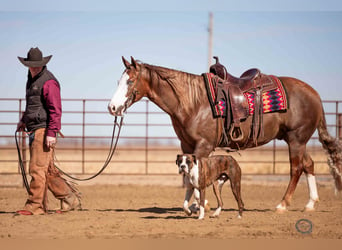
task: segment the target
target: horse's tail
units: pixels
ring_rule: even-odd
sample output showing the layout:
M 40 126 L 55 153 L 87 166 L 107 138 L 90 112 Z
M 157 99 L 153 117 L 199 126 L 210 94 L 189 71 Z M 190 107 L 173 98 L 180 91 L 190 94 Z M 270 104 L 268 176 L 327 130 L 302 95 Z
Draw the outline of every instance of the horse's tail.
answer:
M 335 181 L 335 185 L 336 191 L 342 192 L 342 146 L 338 139 L 335 138 L 331 136 L 328 132 L 323 107 L 322 109 L 322 116 L 317 127 L 319 136 L 319 140 L 328 154 L 328 164 L 330 168 L 330 172 L 332 175 Z

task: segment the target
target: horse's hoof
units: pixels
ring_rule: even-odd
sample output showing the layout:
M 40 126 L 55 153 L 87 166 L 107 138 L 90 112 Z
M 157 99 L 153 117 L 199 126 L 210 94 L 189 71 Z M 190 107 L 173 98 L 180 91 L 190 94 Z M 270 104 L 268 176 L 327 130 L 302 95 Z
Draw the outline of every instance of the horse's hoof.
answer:
M 285 209 L 276 209 L 276 213 L 279 214 L 283 214 L 287 212 L 287 210 Z
M 285 207 L 279 207 L 279 205 L 276 209 L 276 213 L 281 214 L 283 214 L 287 212 L 287 208 Z
M 276 208 L 276 213 L 281 214 L 285 213 L 286 211 L 287 213 L 287 209 L 286 206 L 285 206 L 280 203 Z
M 185 214 L 189 216 L 193 215 L 192 214 L 192 211 L 190 210 L 186 211 L 188 210 L 184 210 Z
M 315 207 L 316 203 L 320 202 L 319 201 L 319 198 L 318 197 L 315 199 L 310 199 L 306 206 L 305 205 L 304 212 L 311 212 L 315 211 Z
M 205 208 L 205 212 L 210 212 L 211 210 L 210 206 L 208 205 L 206 205 Z
M 315 210 L 315 208 L 313 207 L 305 207 L 304 210 L 304 212 L 314 212 Z
M 209 202 L 206 200 L 205 201 L 205 212 L 209 212 L 211 209 Z

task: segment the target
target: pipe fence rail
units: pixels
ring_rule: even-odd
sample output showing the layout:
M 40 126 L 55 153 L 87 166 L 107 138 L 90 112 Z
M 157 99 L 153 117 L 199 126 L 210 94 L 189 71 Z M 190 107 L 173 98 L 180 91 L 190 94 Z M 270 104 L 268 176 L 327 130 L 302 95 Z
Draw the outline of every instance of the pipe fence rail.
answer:
M 117 150 L 109 166 L 103 174 L 108 175 L 177 175 L 178 173 L 175 163 L 176 154 L 181 153 L 179 142 L 174 132 L 169 116 L 147 99 L 143 100 L 133 105 L 124 116 L 124 122 Z M 97 172 L 101 167 L 107 156 L 111 138 L 114 118 L 107 111 L 108 99 L 62 99 L 63 114 L 62 119 L 62 132 L 66 138 L 58 138 L 56 153 L 56 162 L 65 172 L 75 175 L 90 175 Z M 16 174 L 20 173 L 14 137 L 16 126 L 25 109 L 25 98 L 0 98 L 0 175 Z M 257 148 L 240 151 L 239 153 L 231 153 L 240 164 L 243 172 L 249 174 L 289 174 L 289 166 L 287 146 L 283 141 L 274 140 L 266 145 Z M 342 101 L 323 101 L 329 133 L 337 138 L 342 138 Z M 314 161 L 316 173 L 321 174 L 329 173 L 326 161 L 326 156 L 315 132 L 308 144 L 308 150 Z M 28 137 L 25 133 L 21 133 L 19 142 L 25 168 L 28 169 L 29 155 Z M 221 154 L 226 153 L 225 151 L 218 149 L 214 153 Z

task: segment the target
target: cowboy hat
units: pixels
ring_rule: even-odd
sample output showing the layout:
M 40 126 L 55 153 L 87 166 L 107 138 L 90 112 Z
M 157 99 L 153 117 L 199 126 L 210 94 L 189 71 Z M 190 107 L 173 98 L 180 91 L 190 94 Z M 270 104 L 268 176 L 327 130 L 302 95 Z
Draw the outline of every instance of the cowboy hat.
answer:
M 40 51 L 38 47 L 34 48 L 31 48 L 27 54 L 27 58 L 20 57 L 18 56 L 19 61 L 24 65 L 28 67 L 42 67 L 46 65 L 49 61 L 51 59 L 52 55 L 45 57 L 42 56 L 42 52 Z

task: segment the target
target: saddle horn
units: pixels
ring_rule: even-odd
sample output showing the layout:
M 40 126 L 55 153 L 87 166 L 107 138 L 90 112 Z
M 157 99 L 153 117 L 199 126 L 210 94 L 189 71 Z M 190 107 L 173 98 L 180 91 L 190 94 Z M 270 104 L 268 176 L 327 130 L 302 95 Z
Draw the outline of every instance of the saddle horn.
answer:
M 215 75 L 219 76 L 221 79 L 226 80 L 227 80 L 228 76 L 228 74 L 227 70 L 224 65 L 221 64 L 220 65 L 218 56 L 216 56 L 212 57 L 216 60 L 215 64 L 211 65 L 209 71 L 209 72 L 214 74 Z

